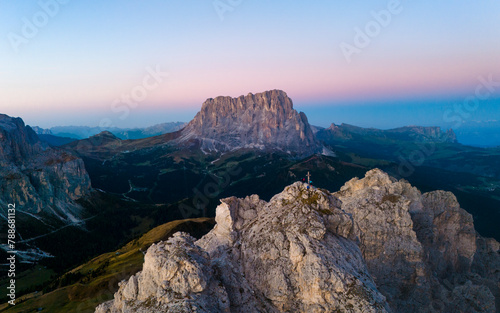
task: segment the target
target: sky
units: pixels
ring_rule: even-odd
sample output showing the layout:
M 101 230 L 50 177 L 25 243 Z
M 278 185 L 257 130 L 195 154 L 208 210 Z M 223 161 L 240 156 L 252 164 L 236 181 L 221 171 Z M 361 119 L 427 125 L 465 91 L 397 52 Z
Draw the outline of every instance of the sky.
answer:
M 500 2 L 491 0 L 477 1 L 444 0 L 398 1 L 358 1 L 210 0 L 150 0 L 146 1 L 118 0 L 99 1 L 55 0 L 23 1 L 0 0 L 0 113 L 22 117 L 27 124 L 48 127 L 63 125 L 142 127 L 168 121 L 188 121 L 196 114 L 204 100 L 221 95 L 234 97 L 274 89 L 282 89 L 293 99 L 295 107 L 307 114 L 311 123 L 321 126 L 344 122 L 366 127 L 388 128 L 409 125 L 456 127 L 469 121 L 500 120 Z

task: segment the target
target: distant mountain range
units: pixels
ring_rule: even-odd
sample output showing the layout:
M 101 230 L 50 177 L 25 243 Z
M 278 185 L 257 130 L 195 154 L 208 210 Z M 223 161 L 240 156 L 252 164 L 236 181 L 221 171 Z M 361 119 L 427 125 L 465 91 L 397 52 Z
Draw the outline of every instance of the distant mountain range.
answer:
M 491 222 L 500 217 L 495 207 L 500 196 L 500 149 L 487 149 L 465 146 L 459 143 L 453 130 L 444 131 L 437 127 L 408 126 L 389 130 L 370 129 L 344 124 L 323 128 L 310 125 L 305 114 L 294 111 L 292 101 L 283 91 L 274 90 L 235 98 L 219 97 L 205 101 L 201 110 L 187 126 L 178 131 L 157 136 L 135 140 L 122 140 L 108 131 L 64 146 L 84 159 L 94 187 L 141 201 L 156 203 L 170 203 L 195 196 L 193 190 L 185 186 L 202 186 L 209 182 L 210 175 L 221 176 L 218 171 L 226 171 L 231 164 L 244 164 L 246 173 L 220 192 L 233 188 L 232 194 L 243 195 L 250 190 L 261 195 L 267 195 L 275 188 L 271 185 L 283 186 L 283 180 L 289 182 L 289 172 L 293 174 L 293 164 L 313 155 L 324 155 L 316 164 L 317 168 L 341 168 L 345 166 L 362 166 L 365 170 L 379 166 L 395 177 L 408 179 L 425 190 L 429 188 L 452 190 L 460 197 L 472 198 L 483 203 L 481 211 L 471 203 L 464 202 L 464 207 L 471 212 L 477 212 L 476 218 L 479 231 L 500 237 L 500 233 L 491 227 Z M 269 170 L 271 165 L 286 171 L 285 175 Z M 325 160 L 332 157 L 343 164 L 334 166 Z M 203 207 L 213 209 L 215 204 L 204 201 Z M 268 167 L 261 157 L 271 155 Z M 329 176 L 322 172 L 315 177 Z M 172 180 L 183 183 L 172 185 Z M 330 185 L 331 190 L 339 185 Z M 333 183 L 325 179 L 324 184 Z M 278 176 L 269 178 L 270 173 Z M 478 200 L 478 194 L 485 199 Z M 244 185 L 246 189 L 238 189 Z
M 33 130 L 39 135 L 40 139 L 52 146 L 60 146 L 79 139 L 85 139 L 98 134 L 103 131 L 108 131 L 120 139 L 141 139 L 160 135 L 177 131 L 191 124 L 188 130 L 193 133 L 195 124 L 199 124 L 199 120 L 203 114 L 205 119 L 210 115 L 210 109 L 218 116 L 217 123 L 217 128 L 222 129 L 221 116 L 226 109 L 222 109 L 224 101 L 239 101 L 246 104 L 246 97 L 242 96 L 240 98 L 220 97 L 207 100 L 199 114 L 191 123 L 179 122 L 173 122 L 163 123 L 143 128 L 107 128 L 83 126 L 56 126 L 48 129 L 32 126 Z M 336 125 L 332 124 L 328 129 L 335 132 L 334 126 L 339 127 L 344 131 L 359 135 L 382 136 L 388 138 L 407 140 L 415 139 L 424 141 L 429 140 L 453 141 L 466 145 L 477 147 L 495 147 L 500 146 L 500 121 L 470 121 L 454 129 L 442 133 L 439 127 L 408 126 L 386 130 L 371 128 L 365 128 L 347 124 Z M 215 143 L 212 138 L 215 132 L 198 129 L 205 135 L 204 146 L 213 148 Z M 313 135 L 326 128 L 308 124 L 307 132 L 311 130 Z M 246 123 L 249 130 L 251 126 L 258 129 L 254 122 Z M 186 132 L 185 135 L 188 139 L 194 135 Z M 248 109 L 243 109 L 238 114 L 245 118 L 243 111 Z M 300 113 L 300 118 L 307 118 L 304 113 Z M 221 145 L 228 147 L 229 143 L 225 142 Z M 257 143 L 255 147 L 264 145 Z M 270 117 L 261 118 L 262 121 Z M 248 145 L 255 144 L 249 141 Z M 206 124 L 202 127 L 209 128 Z M 342 136 L 341 132 L 336 135 Z M 437 139 L 436 135 L 442 136 Z M 409 136 L 405 139 L 405 134 Z
M 95 255 L 118 248 L 119 244 L 133 239 L 165 221 L 214 215 L 219 199 L 230 196 L 245 197 L 250 194 L 257 194 L 266 201 L 310 172 L 315 185 L 333 191 L 339 190 L 345 182 L 355 177 L 361 177 L 372 168 L 380 168 L 397 179 L 403 178 L 422 191 L 445 190 L 453 192 L 463 208 L 473 215 L 476 228 L 481 235 L 499 238 L 500 206 L 500 149 L 469 147 L 458 143 L 454 130 L 444 131 L 437 127 L 410 126 L 389 130 L 367 129 L 345 124 L 323 128 L 310 125 L 305 114 L 294 109 L 292 101 L 284 91 L 273 90 L 239 97 L 219 97 L 205 101 L 199 113 L 190 123 L 168 123 L 144 129 L 125 130 L 117 129 L 105 130 L 87 127 L 57 127 L 47 130 L 25 126 L 21 119 L 0 115 L 0 205 L 3 209 L 6 203 L 18 203 L 21 215 L 18 231 L 26 243 L 24 251 L 36 249 L 56 257 L 39 261 L 57 271 L 65 270 Z M 0 231 L 7 231 L 2 223 Z
M 109 128 L 82 126 L 58 126 L 48 129 L 44 129 L 37 126 L 32 127 L 33 130 L 44 139 L 57 145 L 68 143 L 52 141 L 57 138 L 49 137 L 49 135 L 68 138 L 68 140 L 74 141 L 76 139 L 85 139 L 98 134 L 103 131 L 108 131 L 112 133 L 120 139 L 140 139 L 159 135 L 176 131 L 184 127 L 186 123 L 180 122 L 169 122 L 167 123 L 163 123 L 143 128 L 117 128 L 115 127 Z
M 354 153 L 364 157 L 383 159 L 390 161 L 402 163 L 407 167 L 421 166 L 426 165 L 450 170 L 454 172 L 465 172 L 485 176 L 492 176 L 500 178 L 500 168 L 492 156 L 497 155 L 500 150 L 493 148 L 486 149 L 459 144 L 453 130 L 443 131 L 438 127 L 430 127 L 410 126 L 387 130 L 383 130 L 367 128 L 362 128 L 346 124 L 337 125 L 333 124 L 328 128 L 320 130 L 316 133 L 317 138 L 326 145 L 337 152 Z M 449 162 L 451 157 L 455 162 Z
M 386 140 L 395 142 L 399 142 L 403 141 L 408 142 L 419 142 L 454 143 L 458 143 L 455 133 L 452 129 L 444 132 L 438 127 L 409 126 L 387 130 L 383 130 L 372 128 L 363 128 L 347 124 L 336 125 L 332 124 L 329 128 L 320 130 L 317 132 L 317 136 L 321 139 L 327 140 L 332 137 L 336 138 L 338 140 L 345 140 L 347 141 L 359 139 L 370 140 Z
M 341 159 L 354 163 L 359 162 L 366 166 L 368 161 L 356 161 L 358 157 L 399 163 L 399 175 L 405 177 L 401 170 L 402 166 L 413 167 L 426 166 L 487 177 L 500 178 L 500 168 L 493 160 L 498 151 L 466 147 L 459 144 L 453 130 L 443 131 L 438 127 L 409 126 L 390 130 L 368 129 L 345 124 L 339 125 L 332 124 L 329 128 L 311 127 L 305 114 L 294 110 L 292 101 L 284 91 L 272 90 L 266 92 L 237 97 L 219 97 L 205 101 L 200 111 L 190 123 L 165 123 L 142 129 L 123 129 L 113 128 L 103 132 L 97 127 L 70 126 L 47 129 L 25 127 L 21 120 L 3 116 L 4 120 L 17 125 L 11 132 L 18 134 L 16 138 L 31 138 L 29 142 L 14 140 L 3 146 L 19 145 L 25 149 L 49 150 L 46 141 L 52 146 L 61 146 L 62 150 L 56 149 L 82 158 L 89 173 L 94 187 L 120 194 L 138 201 L 159 202 L 179 201 L 178 193 L 164 192 L 172 188 L 164 173 L 187 175 L 187 170 L 192 171 L 193 177 L 199 177 L 199 168 L 205 168 L 207 162 L 213 164 L 218 160 L 249 152 L 260 154 L 272 153 L 296 160 L 316 154 L 334 157 L 336 152 Z M 21 153 L 15 162 L 21 163 L 32 157 L 28 153 Z M 424 144 L 431 144 L 432 151 L 422 150 Z M 423 155 L 422 160 L 415 160 L 415 151 Z M 190 191 L 183 196 L 192 196 Z M 451 155 L 455 160 L 450 162 Z

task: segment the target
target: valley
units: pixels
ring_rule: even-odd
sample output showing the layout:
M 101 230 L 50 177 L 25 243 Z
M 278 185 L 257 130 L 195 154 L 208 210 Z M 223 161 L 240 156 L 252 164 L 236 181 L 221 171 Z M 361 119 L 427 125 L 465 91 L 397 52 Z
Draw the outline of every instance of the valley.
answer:
M 459 144 L 451 131 L 443 132 L 439 128 L 409 127 L 386 131 L 343 125 L 313 130 L 304 114 L 295 111 L 290 100 L 283 91 L 272 91 L 233 99 L 221 97 L 207 100 L 201 113 L 183 129 L 151 137 L 136 139 L 122 139 L 107 131 L 79 140 L 64 143 L 58 147 L 45 148 L 58 157 L 44 164 L 73 161 L 84 165 L 83 182 L 89 182 L 88 191 L 58 203 L 61 208 L 70 204 L 78 218 L 69 221 L 55 214 L 25 210 L 19 205 L 19 249 L 38 256 L 19 265 L 19 281 L 18 294 L 25 302 L 15 308 L 5 308 L 7 312 L 20 312 L 26 308 L 45 307 L 54 312 L 72 311 L 77 304 L 89 312 L 100 302 L 108 300 L 118 287 L 117 282 L 140 270 L 144 252 L 151 243 L 169 238 L 179 228 L 164 225 L 180 225 L 198 237 L 210 231 L 221 199 L 232 197 L 242 198 L 254 194 L 267 202 L 286 187 L 305 178 L 308 172 L 312 175 L 313 186 L 323 190 L 338 191 L 352 178 L 365 176 L 371 169 L 379 168 L 397 179 L 404 179 L 423 192 L 442 190 L 453 192 L 461 206 L 472 215 L 476 231 L 484 237 L 500 238 L 500 231 L 497 226 L 500 221 L 500 150 L 470 147 Z M 127 254 L 136 242 L 159 227 L 174 230 L 164 231 L 146 244 L 140 244 L 141 253 Z M 48 147 L 28 128 L 18 123 L 20 132 L 33 138 L 31 143 L 23 143 L 23 149 L 29 151 L 31 145 Z M 236 107 L 245 115 L 262 116 L 258 122 L 239 127 L 242 122 L 230 111 Z M 203 225 L 196 233 L 190 218 Z M 47 160 L 43 153 L 36 150 L 33 157 Z M 43 198 L 43 189 L 35 185 L 36 194 Z M 51 181 L 56 187 L 64 172 Z M 275 137 L 284 138 L 281 145 L 275 145 Z M 35 166 L 34 172 L 47 171 Z M 1 287 L 8 283 L 6 279 L 0 281 Z M 212 127 L 221 128 L 212 134 Z M 120 261 L 121 255 L 130 255 Z

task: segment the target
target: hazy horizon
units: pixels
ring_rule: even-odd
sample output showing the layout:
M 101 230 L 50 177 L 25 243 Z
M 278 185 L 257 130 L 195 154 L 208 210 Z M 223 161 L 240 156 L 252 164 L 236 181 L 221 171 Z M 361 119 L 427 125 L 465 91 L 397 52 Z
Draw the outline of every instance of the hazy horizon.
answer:
M 462 116 L 460 111 L 454 112 L 454 106 L 459 101 L 430 101 L 424 102 L 406 100 L 402 106 L 397 102 L 382 102 L 338 104 L 330 105 L 326 103 L 313 105 L 294 102 L 294 110 L 305 112 L 311 125 L 323 127 L 329 127 L 332 123 L 339 124 L 345 123 L 361 127 L 387 129 L 413 125 L 422 126 L 436 126 L 446 129 L 456 129 L 460 128 L 453 117 L 462 117 L 462 125 L 473 122 L 479 122 L 500 121 L 500 99 L 493 99 L 483 103 L 474 111 L 461 113 L 466 115 Z M 201 108 L 201 103 L 198 108 L 189 108 L 183 111 L 159 110 L 155 112 L 138 110 L 126 120 L 127 124 L 113 126 L 120 128 L 143 128 L 159 124 L 173 122 L 189 122 Z M 38 117 L 45 112 L 38 112 L 34 118 L 19 116 L 29 125 L 50 128 L 60 126 L 81 126 L 98 127 L 100 119 L 91 115 L 87 117 L 87 122 L 82 121 L 82 112 L 74 122 L 68 122 L 63 119 L 54 118 L 47 123 L 37 123 Z M 498 115 L 498 119 L 491 118 Z M 55 112 L 46 112 L 52 115 Z
M 294 108 L 305 113 L 311 125 L 327 128 L 333 123 L 339 125 L 344 123 L 366 128 L 391 129 L 407 126 L 436 126 L 444 130 L 453 129 L 457 135 L 458 141 L 463 144 L 482 147 L 491 147 L 500 146 L 500 100 L 494 99 L 482 103 L 473 111 L 456 111 L 457 101 L 425 102 L 415 102 L 407 101 L 405 106 L 401 106 L 397 103 L 375 103 L 369 104 L 357 103 L 329 106 L 325 104 L 313 106 L 303 105 L 294 103 Z M 113 125 L 113 127 L 124 129 L 145 128 L 163 123 L 178 122 L 188 123 L 199 110 L 187 110 L 179 117 L 187 117 L 183 119 L 175 119 L 167 112 L 141 112 L 127 120 L 134 120 L 144 114 L 143 124 L 127 126 Z M 54 121 L 51 125 L 43 125 L 37 124 L 21 117 L 27 125 L 40 127 L 47 129 L 54 127 L 98 127 L 98 123 L 59 124 Z M 110 127 L 102 127 L 107 130 Z

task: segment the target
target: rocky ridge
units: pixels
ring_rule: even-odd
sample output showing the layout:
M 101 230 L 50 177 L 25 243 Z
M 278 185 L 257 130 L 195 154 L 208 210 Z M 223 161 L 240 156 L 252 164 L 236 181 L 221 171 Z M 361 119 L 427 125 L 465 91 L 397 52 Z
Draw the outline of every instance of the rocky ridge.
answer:
M 180 233 L 167 241 L 158 243 L 150 248 L 145 257 L 144 270 L 121 284 L 114 300 L 98 307 L 96 312 L 326 312 L 349 308 L 361 312 L 390 312 L 385 299 L 377 290 L 367 270 L 356 242 L 356 227 L 351 217 L 339 208 L 340 202 L 328 193 L 317 190 L 308 190 L 303 183 L 294 183 L 267 203 L 255 195 L 244 199 L 226 198 L 217 209 L 216 226 L 211 232 L 196 242 L 186 234 Z
M 183 130 L 180 142 L 189 142 L 196 139 L 205 151 L 225 151 L 239 148 L 276 149 L 295 155 L 310 155 L 323 149 L 315 137 L 304 113 L 294 110 L 292 101 L 285 92 L 278 90 L 274 90 L 235 98 L 227 97 L 218 97 L 214 99 L 209 99 L 204 102 L 200 111 L 195 117 Z
M 74 201 L 88 194 L 91 188 L 89 177 L 81 159 L 66 151 L 50 148 L 47 143 L 40 140 L 34 131 L 19 118 L 13 118 L 0 113 L 0 205 L 5 208 L 7 203 L 14 203 L 18 211 L 34 214 L 38 218 L 55 218 L 59 221 L 70 223 L 79 221 L 81 208 Z
M 128 139 L 139 139 L 146 138 L 176 131 L 181 129 L 187 124 L 182 122 L 168 122 L 159 124 L 144 128 L 136 128 L 100 127 L 78 126 L 58 126 L 48 129 L 44 129 L 37 126 L 30 126 L 38 135 L 54 135 L 54 136 L 80 139 L 85 139 L 96 135 L 104 131 L 108 131 L 112 133 L 117 137 L 123 140 Z
M 385 295 L 394 312 L 497 312 L 499 297 L 500 267 L 499 244 L 494 240 L 480 237 L 474 229 L 472 216 L 462 209 L 453 193 L 442 191 L 435 191 L 423 194 L 404 180 L 398 181 L 378 169 L 367 172 L 365 179 L 354 179 L 350 181 L 335 194 L 342 202 L 342 209 L 352 215 L 360 229 L 360 245 L 365 262 L 381 293 Z M 491 260 L 487 265 L 485 259 Z
M 499 243 L 494 240 L 480 237 L 474 230 L 471 216 L 460 207 L 454 195 L 448 192 L 438 191 L 423 194 L 404 180 L 398 181 L 379 170 L 372 170 L 362 179 L 351 179 L 339 192 L 333 193 L 315 188 L 309 189 L 302 183 L 293 184 L 267 202 L 254 195 L 244 199 L 232 198 L 222 199 L 216 213 L 216 228 L 198 241 L 183 233 L 179 233 L 169 240 L 152 246 L 147 252 L 143 270 L 122 283 L 113 300 L 96 308 L 97 313 L 134 312 L 410 312 L 497 312 L 499 301 L 500 264 Z
M 351 140 L 359 137 L 367 139 L 373 138 L 391 140 L 402 142 L 435 143 L 458 143 L 456 135 L 452 129 L 444 131 L 439 127 L 408 126 L 392 129 L 384 130 L 373 128 L 364 128 L 346 124 L 337 125 L 331 124 L 328 128 L 319 130 L 317 133 L 319 139 L 328 141 L 331 140 Z

